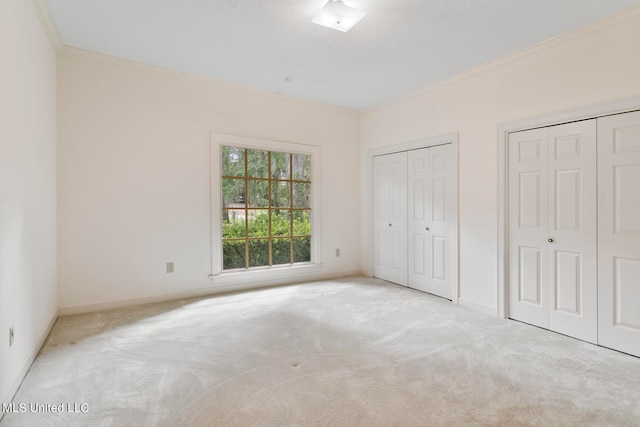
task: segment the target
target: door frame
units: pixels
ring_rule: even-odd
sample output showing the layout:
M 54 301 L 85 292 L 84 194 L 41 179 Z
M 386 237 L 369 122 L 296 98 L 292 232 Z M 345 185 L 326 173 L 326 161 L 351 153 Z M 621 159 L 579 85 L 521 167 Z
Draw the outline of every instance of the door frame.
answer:
M 373 201 L 373 159 L 377 156 L 426 148 L 442 145 L 450 144 L 453 152 L 452 155 L 454 159 L 453 166 L 453 188 L 455 189 L 453 215 L 454 225 L 451 238 L 454 253 L 452 269 L 452 290 L 451 294 L 453 303 L 458 305 L 459 295 L 459 193 L 459 188 L 458 184 L 459 180 L 459 136 L 458 132 L 409 141 L 369 149 L 367 152 L 367 193 L 368 203 L 366 204 L 369 208 L 368 220 L 370 224 L 369 231 L 372 237 L 374 232 L 373 215 L 374 210 Z M 373 266 L 374 253 L 373 250 L 373 245 L 370 245 L 367 255 Z
M 557 125 L 640 110 L 640 95 L 615 101 L 567 110 L 557 112 L 536 117 L 532 117 L 499 124 L 497 132 L 498 194 L 497 229 L 498 233 L 497 252 L 497 293 L 498 297 L 497 306 L 497 317 L 508 319 L 508 279 L 509 275 L 508 264 L 508 245 L 509 241 L 508 228 L 509 224 L 508 211 L 508 155 L 508 135 L 513 132 Z

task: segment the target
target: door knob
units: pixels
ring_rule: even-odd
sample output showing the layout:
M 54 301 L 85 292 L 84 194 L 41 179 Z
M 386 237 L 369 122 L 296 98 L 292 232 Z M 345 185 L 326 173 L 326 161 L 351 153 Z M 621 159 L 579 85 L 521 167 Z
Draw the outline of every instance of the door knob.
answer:
M 429 227 L 425 227 L 425 230 L 428 231 L 430 230 Z
M 392 225 L 390 222 L 389 224 L 390 228 Z
M 549 238 L 548 241 L 549 243 L 553 243 L 554 240 L 551 238 Z

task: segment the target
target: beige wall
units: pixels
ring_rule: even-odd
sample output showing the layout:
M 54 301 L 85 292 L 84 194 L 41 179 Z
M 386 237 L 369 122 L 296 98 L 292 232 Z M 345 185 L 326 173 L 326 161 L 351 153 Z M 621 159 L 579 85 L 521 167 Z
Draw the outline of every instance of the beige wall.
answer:
M 585 30 L 561 37 L 409 97 L 363 112 L 361 122 L 361 191 L 363 206 L 371 206 L 367 169 L 367 150 L 386 145 L 459 131 L 460 301 L 496 312 L 497 302 L 497 129 L 501 123 L 640 95 L 640 8 L 626 14 L 600 23 Z M 362 209 L 362 267 L 371 274 L 371 217 L 368 209 Z
M 30 365 L 56 315 L 56 54 L 44 32 L 31 2 L 23 0 L 2 0 L 0 4 L 0 338 L 0 402 L 9 402 Z M 15 329 L 15 344 L 8 346 L 8 330 L 12 325 Z
M 59 102 L 59 306 L 65 312 L 80 307 L 96 308 L 114 302 L 156 299 L 216 291 L 208 276 L 211 272 L 210 205 L 210 132 L 300 143 L 320 146 L 322 162 L 321 183 L 323 270 L 315 276 L 296 277 L 301 280 L 359 272 L 359 175 L 358 112 L 290 99 L 278 95 L 239 88 L 229 84 L 65 48 L 59 57 L 58 80 Z M 166 274 L 164 264 L 169 261 L 175 262 L 175 274 Z M 335 257 L 335 248 L 341 248 L 341 257 Z

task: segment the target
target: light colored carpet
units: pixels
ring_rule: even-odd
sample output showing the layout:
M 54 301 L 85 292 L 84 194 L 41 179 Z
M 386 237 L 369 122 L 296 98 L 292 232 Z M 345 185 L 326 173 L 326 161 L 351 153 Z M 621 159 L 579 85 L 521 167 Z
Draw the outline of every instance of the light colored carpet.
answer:
M 13 401 L 28 406 L 24 413 L 6 413 L 0 426 L 418 426 L 503 425 L 640 426 L 640 359 L 516 322 L 487 317 L 432 296 L 374 279 L 354 277 L 191 300 L 184 300 L 60 318 Z M 58 405 L 62 403 L 80 412 L 29 412 L 31 403 Z

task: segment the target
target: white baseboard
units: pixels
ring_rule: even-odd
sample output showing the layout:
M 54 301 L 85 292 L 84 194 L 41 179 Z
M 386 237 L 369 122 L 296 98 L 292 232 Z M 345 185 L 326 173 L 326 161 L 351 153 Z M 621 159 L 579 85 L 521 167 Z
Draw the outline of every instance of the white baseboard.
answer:
M 218 286 L 213 286 L 193 289 L 178 293 L 167 294 L 138 298 L 112 301 L 100 303 L 63 307 L 59 307 L 58 312 L 59 316 L 88 313 L 127 307 L 135 305 L 148 304 L 190 298 L 202 297 L 233 292 L 271 287 L 311 281 L 334 279 L 336 278 L 357 275 L 362 273 L 358 270 L 349 271 L 331 274 L 310 274 L 306 276 L 297 276 L 285 280 L 279 279 L 236 284 L 232 285 Z
M 12 401 L 24 378 L 36 357 L 42 347 L 58 317 L 56 313 L 50 320 L 47 326 L 33 346 L 27 357 L 19 370 L 16 374 L 9 388 L 0 402 L 4 403 L 8 403 Z M 0 422 L 5 414 L 0 411 Z
M 458 298 L 458 304 L 462 307 L 468 308 L 474 311 L 484 314 L 488 316 L 497 317 L 497 309 L 495 308 L 489 307 L 467 300 L 463 298 Z

